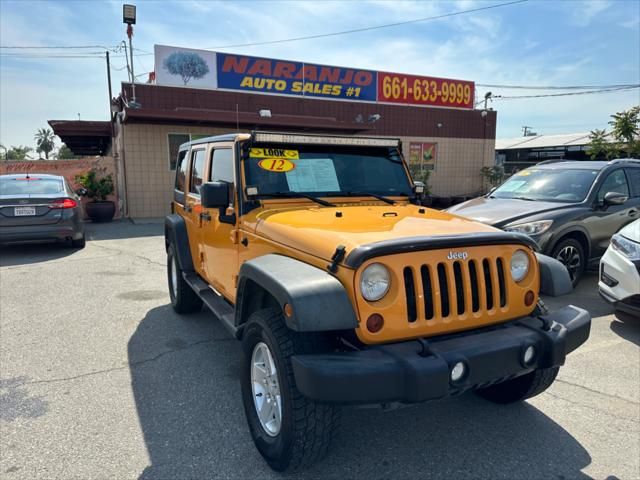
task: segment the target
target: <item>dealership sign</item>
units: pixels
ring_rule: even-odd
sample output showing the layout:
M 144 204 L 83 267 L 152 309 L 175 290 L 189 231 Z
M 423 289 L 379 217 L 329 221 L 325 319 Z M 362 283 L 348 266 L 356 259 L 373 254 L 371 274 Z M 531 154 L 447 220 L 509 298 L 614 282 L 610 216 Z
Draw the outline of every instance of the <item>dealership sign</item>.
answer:
M 242 91 L 268 94 L 306 96 L 318 98 L 341 99 L 369 102 L 376 102 L 472 109 L 474 105 L 474 82 L 400 74 L 288 61 L 155 45 L 155 59 L 156 84 L 162 85 Z

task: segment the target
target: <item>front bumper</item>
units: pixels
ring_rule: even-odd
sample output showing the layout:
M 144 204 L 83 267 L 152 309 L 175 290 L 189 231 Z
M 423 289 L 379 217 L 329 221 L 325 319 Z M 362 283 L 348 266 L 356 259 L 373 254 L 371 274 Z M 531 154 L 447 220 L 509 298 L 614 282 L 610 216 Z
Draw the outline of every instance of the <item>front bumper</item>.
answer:
M 565 357 L 588 339 L 591 321 L 589 313 L 577 307 L 568 306 L 544 317 L 545 321 L 532 317 L 527 317 L 495 327 L 425 340 L 373 346 L 358 351 L 292 356 L 292 364 L 297 386 L 302 394 L 316 401 L 355 404 L 395 402 L 412 403 L 441 398 L 467 390 L 483 387 L 543 368 L 564 365 Z M 450 370 L 459 361 L 465 362 L 466 374 L 458 383 L 450 382 Z M 524 364 L 523 355 L 528 345 L 533 345 L 537 352 L 530 364 Z

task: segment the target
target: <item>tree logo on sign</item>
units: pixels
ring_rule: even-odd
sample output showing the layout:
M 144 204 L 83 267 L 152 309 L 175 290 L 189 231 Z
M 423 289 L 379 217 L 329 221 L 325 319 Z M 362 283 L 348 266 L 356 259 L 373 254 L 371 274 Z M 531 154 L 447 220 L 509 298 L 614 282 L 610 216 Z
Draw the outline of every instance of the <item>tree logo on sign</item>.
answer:
M 172 75 L 180 75 L 185 86 L 192 79 L 199 79 L 205 76 L 210 71 L 204 59 L 195 53 L 187 52 L 174 52 L 167 57 L 163 62 L 164 68 Z

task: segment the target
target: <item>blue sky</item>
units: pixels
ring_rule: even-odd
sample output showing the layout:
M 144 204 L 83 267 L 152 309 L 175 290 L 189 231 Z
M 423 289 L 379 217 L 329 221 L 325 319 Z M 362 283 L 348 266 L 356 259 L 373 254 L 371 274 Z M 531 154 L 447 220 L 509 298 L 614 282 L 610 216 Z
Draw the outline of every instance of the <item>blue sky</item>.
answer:
M 225 49 L 219 46 L 310 35 L 403 21 L 499 3 L 503 1 L 311 1 L 137 1 L 139 23 L 135 26 L 134 47 L 151 53 L 156 43 L 334 65 L 465 79 L 485 84 L 550 85 L 590 85 L 640 83 L 640 0 L 584 1 L 550 1 L 538 0 L 465 15 L 354 34 L 272 45 Z M 106 70 L 103 58 L 26 58 L 0 55 L 0 141 L 3 145 L 34 144 L 33 133 L 50 119 L 65 119 L 104 120 L 108 118 Z M 22 1 L 0 0 L 0 46 L 115 45 L 125 39 L 121 1 Z M 594 95 L 494 101 L 492 105 L 498 112 L 498 138 L 519 136 L 523 125 L 531 126 L 539 133 L 553 134 L 585 131 L 606 126 L 610 114 L 640 103 L 640 90 Z M 126 75 L 123 58 L 114 53 L 112 76 L 115 92 Z M 153 69 L 153 55 L 139 55 L 135 61 L 136 75 Z M 490 88 L 494 95 L 521 95 L 551 92 Z M 26 54 L 25 50 L 0 49 L 1 54 Z M 38 54 L 72 53 L 68 51 L 39 50 Z M 488 90 L 478 87 L 479 97 Z

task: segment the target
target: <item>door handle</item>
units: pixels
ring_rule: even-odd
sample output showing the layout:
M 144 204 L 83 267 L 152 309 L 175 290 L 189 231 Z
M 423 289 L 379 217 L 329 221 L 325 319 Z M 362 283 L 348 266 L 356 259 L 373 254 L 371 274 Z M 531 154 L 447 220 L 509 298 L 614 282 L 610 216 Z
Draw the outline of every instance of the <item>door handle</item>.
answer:
M 634 209 L 630 209 L 628 212 L 628 216 L 636 216 L 638 214 L 638 210 Z
M 191 205 L 186 205 L 184 209 L 188 213 L 192 212 L 193 208 Z
M 203 212 L 201 214 L 200 212 L 200 217 L 203 221 L 204 220 L 210 221 L 211 219 L 211 215 L 207 212 Z

